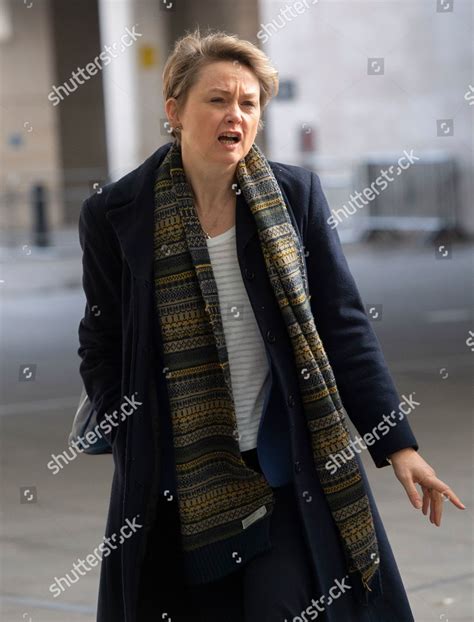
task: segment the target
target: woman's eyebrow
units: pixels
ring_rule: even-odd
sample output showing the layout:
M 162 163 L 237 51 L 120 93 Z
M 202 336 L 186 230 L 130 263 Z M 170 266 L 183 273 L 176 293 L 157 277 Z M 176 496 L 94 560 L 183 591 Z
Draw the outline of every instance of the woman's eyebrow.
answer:
M 216 91 L 221 92 L 226 94 L 230 94 L 231 92 L 227 90 L 215 87 L 212 88 L 208 90 L 211 91 Z M 257 93 L 253 92 L 247 92 L 249 93 L 244 93 L 243 96 L 248 97 L 257 96 Z

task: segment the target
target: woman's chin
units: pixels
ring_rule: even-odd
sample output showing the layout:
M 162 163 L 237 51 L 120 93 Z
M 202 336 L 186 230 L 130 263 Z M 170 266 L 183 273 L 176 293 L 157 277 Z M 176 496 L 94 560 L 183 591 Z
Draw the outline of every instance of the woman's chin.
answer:
M 225 161 L 239 161 L 242 157 L 242 148 L 240 144 L 237 144 L 230 149 L 224 148 L 219 144 L 217 150 L 215 151 L 217 159 Z

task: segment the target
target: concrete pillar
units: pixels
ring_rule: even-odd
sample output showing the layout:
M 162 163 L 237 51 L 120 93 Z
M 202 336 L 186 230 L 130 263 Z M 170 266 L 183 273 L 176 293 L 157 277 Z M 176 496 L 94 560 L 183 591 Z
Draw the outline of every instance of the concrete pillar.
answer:
M 115 179 L 134 167 L 139 161 L 139 125 L 138 112 L 139 104 L 137 96 L 137 73 L 134 43 L 127 47 L 130 40 L 127 34 L 127 28 L 131 31 L 136 24 L 135 13 L 135 2 L 131 0 L 98 0 L 102 49 L 108 60 L 104 58 L 103 81 L 108 163 L 110 176 Z
M 97 0 L 82 0 L 78 2 L 65 2 L 61 0 L 52 0 L 52 38 L 54 54 L 55 72 L 51 101 L 46 101 L 47 106 L 57 111 L 61 164 L 63 183 L 63 205 L 65 223 L 77 224 L 78 210 L 85 197 L 92 193 L 95 183 L 103 184 L 107 176 L 107 161 L 101 63 L 101 46 L 99 29 Z

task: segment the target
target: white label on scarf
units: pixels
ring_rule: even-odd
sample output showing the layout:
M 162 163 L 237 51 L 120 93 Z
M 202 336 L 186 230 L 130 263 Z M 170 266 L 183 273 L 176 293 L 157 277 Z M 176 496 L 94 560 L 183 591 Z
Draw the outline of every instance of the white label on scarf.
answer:
M 265 505 L 255 511 L 250 515 L 246 518 L 242 520 L 243 529 L 245 529 L 254 522 L 265 515 L 267 513 L 267 509 Z

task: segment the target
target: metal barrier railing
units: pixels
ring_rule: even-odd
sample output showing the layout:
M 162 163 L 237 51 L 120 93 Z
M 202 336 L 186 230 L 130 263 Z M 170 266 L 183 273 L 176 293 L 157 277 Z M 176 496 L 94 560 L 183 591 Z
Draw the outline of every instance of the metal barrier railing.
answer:
M 375 237 L 379 232 L 390 232 L 397 235 L 407 232 L 429 232 L 435 237 L 447 232 L 454 232 L 462 237 L 459 219 L 460 200 L 458 166 L 454 157 L 448 153 L 429 151 L 412 153 L 404 155 L 396 154 L 380 154 L 365 156 L 357 162 L 351 163 L 347 160 L 340 160 L 315 157 L 301 165 L 316 171 L 319 175 L 333 216 L 342 237 L 368 239 Z

